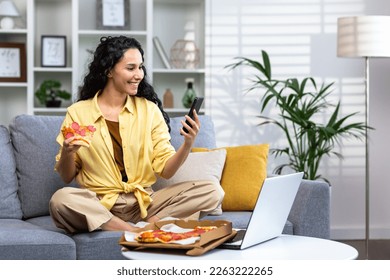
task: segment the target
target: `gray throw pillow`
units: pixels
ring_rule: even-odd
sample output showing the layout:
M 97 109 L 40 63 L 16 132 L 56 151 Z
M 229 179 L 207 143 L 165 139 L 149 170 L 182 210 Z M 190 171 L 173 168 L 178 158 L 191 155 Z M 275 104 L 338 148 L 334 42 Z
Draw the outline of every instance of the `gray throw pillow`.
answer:
M 20 201 L 18 197 L 18 183 L 16 173 L 16 165 L 11 142 L 9 133 L 7 128 L 1 125 L 0 126 L 0 193 L 0 218 L 9 219 L 22 219 L 22 211 Z
M 41 116 L 19 115 L 10 123 L 10 131 L 11 137 L 14 147 L 17 171 L 17 175 L 19 179 L 19 195 L 23 212 L 25 218 L 47 215 L 49 214 L 49 201 L 54 192 L 58 189 L 65 186 L 63 181 L 54 169 L 55 163 L 55 157 L 58 152 L 59 148 L 56 138 L 59 132 L 64 117 L 56 116 Z

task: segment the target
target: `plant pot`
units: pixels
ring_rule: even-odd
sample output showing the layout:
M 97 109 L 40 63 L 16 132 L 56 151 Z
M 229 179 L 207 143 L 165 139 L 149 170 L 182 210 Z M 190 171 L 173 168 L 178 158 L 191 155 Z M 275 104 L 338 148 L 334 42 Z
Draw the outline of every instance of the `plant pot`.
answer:
M 61 100 L 49 100 L 47 101 L 46 102 L 46 107 L 51 107 L 51 108 L 55 107 L 57 108 L 61 106 Z

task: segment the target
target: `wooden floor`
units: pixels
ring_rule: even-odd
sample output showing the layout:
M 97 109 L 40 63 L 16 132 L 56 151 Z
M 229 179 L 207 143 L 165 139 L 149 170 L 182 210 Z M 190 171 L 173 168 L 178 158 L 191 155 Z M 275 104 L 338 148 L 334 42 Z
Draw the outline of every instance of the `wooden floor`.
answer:
M 371 240 L 369 241 L 368 252 L 368 259 L 371 260 L 390 260 L 390 240 Z M 355 248 L 356 248 L 359 253 L 358 260 L 363 260 L 367 259 L 366 254 L 366 241 L 364 240 L 340 240 L 338 241 L 349 245 L 350 245 Z

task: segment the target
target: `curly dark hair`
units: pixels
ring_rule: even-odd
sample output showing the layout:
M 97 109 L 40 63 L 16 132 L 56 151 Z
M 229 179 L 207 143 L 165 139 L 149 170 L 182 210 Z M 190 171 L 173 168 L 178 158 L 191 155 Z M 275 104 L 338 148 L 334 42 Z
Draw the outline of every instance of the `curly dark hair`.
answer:
M 144 52 L 140 43 L 135 38 L 131 38 L 124 36 L 113 37 L 109 36 L 107 37 L 102 37 L 94 53 L 92 62 L 88 66 L 88 72 L 84 78 L 83 83 L 80 89 L 79 94 L 78 101 L 85 100 L 93 98 L 98 91 L 104 88 L 108 80 L 107 75 L 110 71 L 122 57 L 125 52 L 129 49 L 138 49 L 140 52 L 142 57 L 142 61 L 144 61 Z M 147 73 L 144 64 L 142 67 L 144 73 L 144 77 L 139 85 L 136 97 L 142 97 L 155 103 L 162 113 L 169 130 L 170 132 L 170 120 L 168 114 L 164 111 L 161 100 L 159 98 L 152 85 L 147 82 Z

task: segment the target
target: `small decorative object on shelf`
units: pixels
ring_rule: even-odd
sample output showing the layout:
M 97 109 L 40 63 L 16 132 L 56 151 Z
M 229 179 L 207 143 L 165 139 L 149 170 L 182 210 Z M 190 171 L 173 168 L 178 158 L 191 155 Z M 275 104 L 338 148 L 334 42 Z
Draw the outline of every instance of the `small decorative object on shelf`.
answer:
M 60 107 L 61 105 L 61 99 L 68 100 L 71 98 L 71 94 L 65 90 L 61 90 L 61 84 L 59 81 L 55 80 L 46 80 L 41 83 L 41 84 L 39 88 L 35 91 L 35 95 L 42 105 L 44 105 L 47 107 Z
M 187 84 L 187 88 L 182 99 L 182 103 L 185 108 L 190 108 L 192 103 L 196 96 L 195 90 L 193 88 L 194 79 L 190 78 L 188 78 L 185 80 Z
M 0 22 L 0 28 L 6 30 L 13 29 L 15 24 L 14 25 L 14 21 L 12 17 L 18 17 L 19 13 L 14 3 L 10 0 L 3 0 L 0 4 L 0 16 L 4 16 L 3 17 Z
M 170 53 L 170 58 L 171 62 L 175 68 L 184 69 L 195 69 L 198 67 L 200 59 L 199 56 L 199 50 L 196 45 L 195 40 L 195 25 L 194 21 L 190 20 L 191 21 L 187 21 L 184 27 L 185 34 L 184 39 L 177 40 L 172 47 Z
M 196 69 L 199 64 L 200 59 L 199 56 L 199 50 L 196 46 L 195 42 L 190 40 L 177 40 L 173 46 L 170 51 L 170 59 L 172 64 L 175 68 L 184 69 Z
M 167 69 L 171 69 L 171 66 L 167 55 L 158 37 L 156 36 L 154 37 L 153 38 L 153 42 L 156 49 L 164 65 Z
M 174 100 L 173 95 L 170 89 L 168 88 L 167 88 L 163 96 L 163 107 L 166 108 L 173 108 L 174 106 Z

